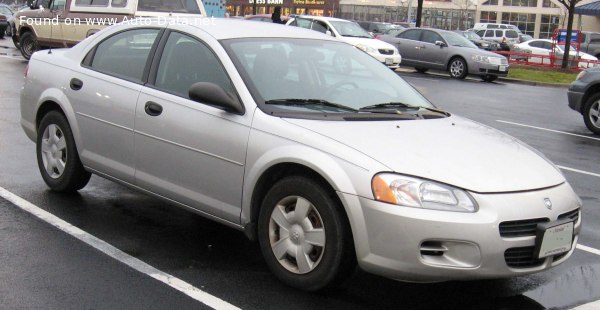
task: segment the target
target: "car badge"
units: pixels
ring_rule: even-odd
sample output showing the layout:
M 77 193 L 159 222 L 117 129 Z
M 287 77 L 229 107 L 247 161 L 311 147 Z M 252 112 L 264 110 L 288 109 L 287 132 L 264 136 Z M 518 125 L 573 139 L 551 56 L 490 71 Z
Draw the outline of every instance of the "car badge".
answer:
M 547 208 L 547 209 L 552 210 L 552 203 L 550 199 L 548 198 L 544 198 L 544 203 Z

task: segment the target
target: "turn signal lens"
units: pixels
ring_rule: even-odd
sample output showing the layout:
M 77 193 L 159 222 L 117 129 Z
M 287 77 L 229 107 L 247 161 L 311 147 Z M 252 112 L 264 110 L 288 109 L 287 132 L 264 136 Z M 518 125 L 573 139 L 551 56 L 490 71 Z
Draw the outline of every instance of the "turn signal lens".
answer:
M 385 180 L 379 176 L 375 176 L 372 181 L 372 188 L 375 199 L 379 201 L 395 204 L 397 203 L 395 196 L 390 187 Z

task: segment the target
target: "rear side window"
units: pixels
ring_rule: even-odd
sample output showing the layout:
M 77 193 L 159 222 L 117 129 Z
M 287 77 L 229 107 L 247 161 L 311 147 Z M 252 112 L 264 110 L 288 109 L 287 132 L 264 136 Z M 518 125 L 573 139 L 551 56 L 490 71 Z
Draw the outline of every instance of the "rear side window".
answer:
M 76 6 L 92 6 L 107 7 L 109 2 L 109 0 L 76 0 L 75 3 Z
M 591 34 L 590 37 L 590 43 L 600 43 L 600 34 Z
M 141 82 L 150 52 L 159 32 L 159 29 L 136 29 L 118 33 L 101 42 L 93 51 L 93 57 L 89 65 L 92 69 L 114 76 L 119 77 L 136 82 Z
M 161 12 L 185 13 L 196 14 L 200 14 L 198 3 L 194 0 L 138 0 L 138 11 Z
M 535 42 L 531 42 L 530 41 L 529 46 L 539 48 L 543 48 L 543 41 L 533 41 Z
M 310 29 L 311 29 L 311 20 L 296 18 L 291 24 L 291 25 L 303 28 Z
M 513 30 L 506 30 L 505 33 L 506 37 L 509 38 L 518 38 L 519 36 L 517 32 Z
M 419 30 L 408 30 L 403 32 L 398 35 L 399 38 L 403 38 L 405 39 L 418 41 L 421 33 Z
M 495 35 L 492 36 L 497 37 L 499 37 L 500 38 L 504 36 L 504 32 L 501 30 L 495 30 Z

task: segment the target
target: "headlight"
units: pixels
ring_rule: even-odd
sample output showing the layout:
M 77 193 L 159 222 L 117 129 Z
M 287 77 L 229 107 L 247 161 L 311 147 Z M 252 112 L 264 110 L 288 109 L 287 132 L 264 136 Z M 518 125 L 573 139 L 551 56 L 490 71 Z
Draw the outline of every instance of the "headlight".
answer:
M 393 55 L 399 55 L 399 53 L 398 49 L 394 48 L 393 51 L 394 49 Z
M 576 80 L 582 79 L 587 73 L 585 70 L 583 71 L 582 71 L 577 75 Z
M 365 45 L 363 44 L 360 44 L 356 45 L 357 48 L 367 53 L 375 53 L 376 51 L 377 50 L 373 48 Z
M 372 180 L 372 189 L 375 200 L 392 204 L 409 207 L 448 211 L 463 212 L 476 212 L 478 208 L 476 203 L 466 191 L 447 185 L 427 180 L 390 173 L 381 173 L 374 176 Z
M 490 57 L 488 56 L 487 56 L 476 55 L 472 56 L 472 59 L 477 62 L 486 63 L 490 63 Z
M 490 45 L 487 43 L 481 43 L 481 47 L 487 47 Z

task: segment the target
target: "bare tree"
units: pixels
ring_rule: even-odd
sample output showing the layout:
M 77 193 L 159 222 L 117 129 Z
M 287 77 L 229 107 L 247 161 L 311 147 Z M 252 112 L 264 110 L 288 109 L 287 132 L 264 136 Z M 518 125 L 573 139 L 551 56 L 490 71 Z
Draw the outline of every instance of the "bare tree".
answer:
M 576 4 L 577 4 L 583 0 L 556 0 L 564 6 L 567 11 L 567 32 L 566 36 L 565 49 L 563 57 L 562 68 L 567 68 L 568 64 L 569 57 L 570 51 L 570 45 L 572 37 L 573 23 L 575 8 Z

